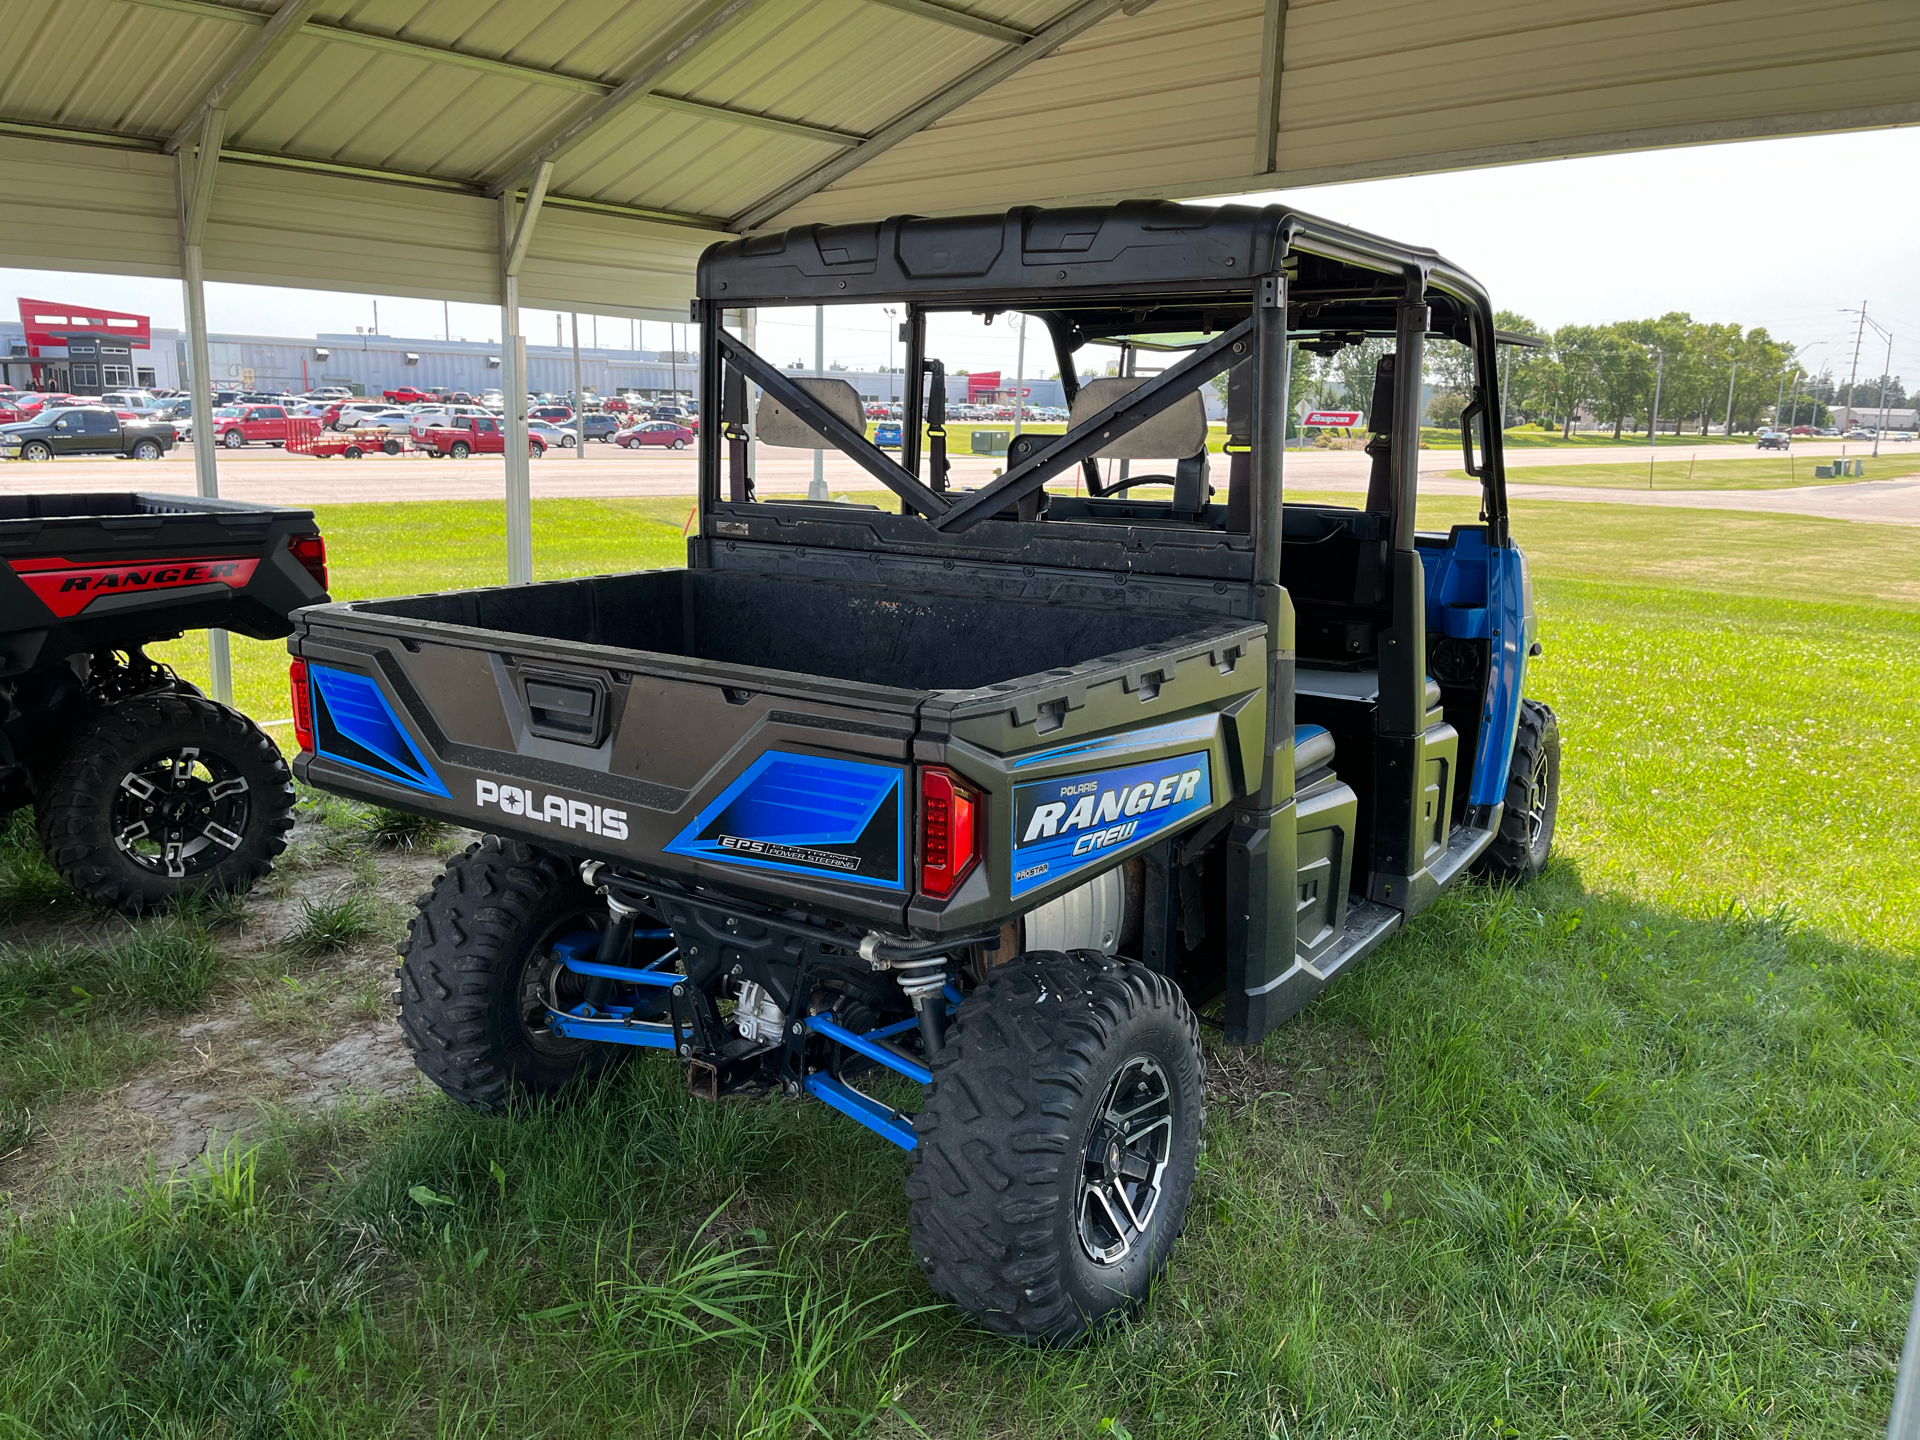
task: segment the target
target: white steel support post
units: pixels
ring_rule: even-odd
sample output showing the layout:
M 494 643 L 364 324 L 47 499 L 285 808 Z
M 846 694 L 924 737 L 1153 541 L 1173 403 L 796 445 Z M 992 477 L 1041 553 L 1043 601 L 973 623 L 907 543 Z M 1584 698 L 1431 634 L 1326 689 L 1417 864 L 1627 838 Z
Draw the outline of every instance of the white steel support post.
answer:
M 573 401 L 576 438 L 575 450 L 577 459 L 585 460 L 584 399 L 577 313 L 571 313 L 571 328 L 573 372 Z
M 188 384 L 191 401 L 196 492 L 202 498 L 218 498 L 217 450 L 204 293 L 202 246 L 226 115 L 222 109 L 208 111 L 194 143 L 182 146 L 176 156 L 182 248 L 181 262 L 188 335 Z M 208 630 L 209 689 L 213 698 L 224 705 L 232 703 L 232 677 L 229 635 L 223 628 Z
M 523 205 L 518 206 L 511 190 L 500 197 L 502 336 L 503 393 L 505 496 L 508 584 L 531 584 L 530 449 L 527 420 L 527 369 L 525 339 L 520 329 L 518 278 L 553 168 L 550 162 L 539 165 Z
M 809 500 L 827 500 L 828 494 L 824 473 L 824 449 L 816 447 L 813 451 L 812 474 L 808 495 Z M 824 306 L 815 306 L 815 319 L 814 375 L 820 378 L 825 378 L 824 355 Z

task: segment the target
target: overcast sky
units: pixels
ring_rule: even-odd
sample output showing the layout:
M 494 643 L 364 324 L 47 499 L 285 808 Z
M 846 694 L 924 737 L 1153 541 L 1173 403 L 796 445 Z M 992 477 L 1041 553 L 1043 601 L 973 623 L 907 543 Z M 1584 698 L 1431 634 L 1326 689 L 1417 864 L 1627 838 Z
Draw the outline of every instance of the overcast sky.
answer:
M 1486 283 L 1499 307 L 1521 312 L 1547 328 L 1687 311 L 1697 319 L 1758 325 L 1801 346 L 1811 369 L 1831 366 L 1843 379 L 1852 361 L 1856 318 L 1842 309 L 1861 305 L 1895 333 L 1893 373 L 1920 376 L 1920 127 L 1611 156 L 1278 192 L 1279 198 L 1345 223 L 1437 249 Z M 337 293 L 209 284 L 209 325 L 216 331 L 301 336 L 373 326 L 375 300 Z M 11 319 L 11 296 L 75 300 L 151 315 L 159 325 L 183 324 L 178 282 L 0 269 L 0 295 Z M 379 331 L 393 336 L 436 337 L 448 323 L 454 337 L 490 341 L 498 336 L 497 308 L 379 297 Z M 827 358 L 858 366 L 885 362 L 888 324 L 871 306 L 829 311 Z M 955 332 L 944 349 L 950 365 L 1014 367 L 1014 339 L 1003 322 L 991 331 Z M 777 362 L 812 357 L 811 322 L 795 315 L 762 328 L 761 347 Z M 550 343 L 557 337 L 553 312 L 526 311 L 522 322 L 531 342 Z M 1877 375 L 1887 351 L 1869 329 L 1860 373 Z M 608 317 L 597 328 L 606 345 L 626 345 L 631 323 Z M 666 325 L 647 323 L 642 345 L 668 344 Z M 1053 361 L 1030 350 L 1029 372 L 1048 373 Z M 592 343 L 593 321 L 582 316 L 582 343 Z

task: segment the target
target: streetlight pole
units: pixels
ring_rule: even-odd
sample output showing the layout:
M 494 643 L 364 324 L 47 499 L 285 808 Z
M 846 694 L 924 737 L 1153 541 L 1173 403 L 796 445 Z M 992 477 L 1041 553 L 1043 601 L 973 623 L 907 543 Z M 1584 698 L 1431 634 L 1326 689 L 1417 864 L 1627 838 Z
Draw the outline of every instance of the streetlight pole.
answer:
M 1649 473 L 1649 489 L 1653 489 L 1655 454 L 1657 447 L 1657 427 L 1663 377 L 1664 361 L 1664 353 L 1655 349 L 1657 363 L 1656 376 L 1656 384 L 1650 416 L 1649 432 L 1650 440 Z
M 1730 371 L 1725 428 L 1725 438 L 1732 438 L 1732 414 L 1733 410 L 1735 377 L 1737 373 L 1737 361 L 1732 361 Z
M 887 372 L 889 376 L 889 403 L 897 403 L 899 397 L 897 381 L 895 377 L 893 361 L 896 332 L 896 309 L 889 307 L 883 307 L 883 314 L 886 318 L 887 327 L 888 349 Z

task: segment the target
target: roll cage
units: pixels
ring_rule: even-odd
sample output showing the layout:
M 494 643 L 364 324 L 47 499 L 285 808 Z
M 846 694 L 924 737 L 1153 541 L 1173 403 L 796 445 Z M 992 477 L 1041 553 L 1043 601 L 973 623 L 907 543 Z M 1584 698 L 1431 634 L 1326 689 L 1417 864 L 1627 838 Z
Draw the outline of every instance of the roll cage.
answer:
M 755 501 L 746 421 L 749 380 L 900 498 L 897 521 L 863 526 L 862 548 L 1033 560 L 1278 584 L 1289 340 L 1327 351 L 1369 336 L 1394 335 L 1397 377 L 1391 431 L 1391 494 L 1384 514 L 1393 549 L 1412 547 L 1423 350 L 1428 338 L 1454 339 L 1470 349 L 1476 374 L 1462 429 L 1463 466 L 1482 482 L 1481 518 L 1492 546 L 1509 544 L 1501 435 L 1484 417 L 1496 409 L 1495 320 L 1479 283 L 1432 251 L 1403 245 L 1285 207 L 1186 207 L 1160 201 L 1095 208 L 1013 210 L 1002 216 L 892 219 L 864 225 L 808 226 L 716 245 L 702 258 L 694 317 L 700 326 L 704 393 L 720 397 L 719 425 L 702 429 L 699 476 L 703 534 L 798 539 L 765 526 L 783 520 L 829 545 L 820 507 Z M 928 315 L 1025 313 L 1047 328 L 1070 406 L 1078 394 L 1076 354 L 1085 345 L 1176 333 L 1194 342 L 1183 359 L 1055 436 L 1023 435 L 1011 446 L 1005 472 L 976 491 L 951 489 L 944 440 L 944 371 L 926 354 Z M 907 386 L 899 458 L 884 453 L 794 377 L 768 362 L 726 326 L 730 313 L 756 306 L 904 302 Z M 1226 504 L 1122 500 L 1104 487 L 1092 458 L 1222 373 L 1229 373 Z M 1043 487 L 1080 468 L 1088 497 L 1066 504 Z M 1136 538 L 1118 551 L 1110 542 L 1117 521 Z

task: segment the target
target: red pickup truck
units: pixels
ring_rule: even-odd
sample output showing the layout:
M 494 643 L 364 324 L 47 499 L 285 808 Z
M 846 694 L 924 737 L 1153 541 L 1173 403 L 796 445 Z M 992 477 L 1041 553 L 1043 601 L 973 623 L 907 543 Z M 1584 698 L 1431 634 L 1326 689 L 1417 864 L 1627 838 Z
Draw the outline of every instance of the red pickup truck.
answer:
M 398 404 L 409 404 L 429 402 L 440 398 L 429 392 L 421 391 L 409 386 L 401 386 L 391 389 L 383 390 L 382 395 L 385 400 Z
M 283 447 L 289 437 L 287 409 L 279 405 L 242 405 L 223 408 L 215 413 L 215 427 L 220 443 L 227 448 L 238 448 L 249 443 L 262 442 Z
M 453 417 L 448 423 L 428 428 L 414 437 L 416 447 L 436 457 L 464 458 L 471 454 L 505 453 L 505 438 L 501 420 L 491 415 Z M 532 458 L 542 457 L 546 446 L 537 436 L 529 436 L 529 448 Z

